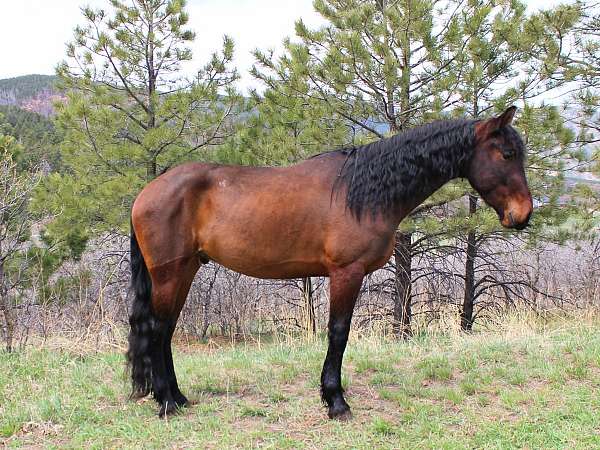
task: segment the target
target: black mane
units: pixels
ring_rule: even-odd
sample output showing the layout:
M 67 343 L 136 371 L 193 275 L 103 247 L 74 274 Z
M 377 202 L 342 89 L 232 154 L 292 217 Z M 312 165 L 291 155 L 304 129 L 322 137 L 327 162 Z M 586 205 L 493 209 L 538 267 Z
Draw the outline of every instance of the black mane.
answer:
M 334 186 L 334 192 L 343 186 L 347 187 L 346 205 L 358 219 L 366 212 L 373 214 L 381 213 L 386 214 L 401 202 L 410 200 L 420 193 L 434 189 L 440 180 L 448 181 L 461 175 L 471 157 L 475 141 L 475 120 L 448 120 L 434 122 L 423 126 L 417 127 L 388 138 L 355 148 L 339 150 L 347 156 Z

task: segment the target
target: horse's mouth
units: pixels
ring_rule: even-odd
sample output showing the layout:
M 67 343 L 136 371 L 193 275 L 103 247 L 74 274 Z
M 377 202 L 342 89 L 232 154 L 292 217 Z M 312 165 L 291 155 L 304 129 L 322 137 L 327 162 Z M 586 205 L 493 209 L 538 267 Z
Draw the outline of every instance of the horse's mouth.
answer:
M 530 226 L 529 222 L 531 215 L 531 211 L 525 218 L 525 219 L 519 222 L 516 221 L 511 210 L 508 214 L 503 217 L 499 214 L 500 220 L 503 227 L 511 229 L 515 229 L 520 231 Z

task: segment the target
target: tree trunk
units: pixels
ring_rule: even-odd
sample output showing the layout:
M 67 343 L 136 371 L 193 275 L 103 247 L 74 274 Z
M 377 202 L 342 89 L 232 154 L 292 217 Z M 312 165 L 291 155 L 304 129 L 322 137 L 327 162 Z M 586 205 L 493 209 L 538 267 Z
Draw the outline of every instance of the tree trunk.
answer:
M 309 331 L 312 335 L 316 335 L 316 317 L 315 313 L 313 293 L 312 280 L 310 277 L 307 277 L 302 279 L 302 294 L 305 306 L 307 322 L 307 326 Z
M 146 170 L 147 174 L 147 179 L 148 181 L 152 181 L 157 175 L 157 162 L 156 157 L 151 156 L 151 159 L 148 161 Z
M 477 254 L 476 234 L 474 230 L 470 230 L 467 235 L 466 263 L 465 266 L 465 281 L 463 307 L 461 313 L 461 329 L 465 331 L 471 331 L 473 323 L 473 315 L 475 295 L 475 281 L 474 264 Z M 477 210 L 477 197 L 469 193 L 469 213 L 471 217 Z
M 12 348 L 15 326 L 12 314 L 11 307 L 6 286 L 4 267 L 4 263 L 0 261 L 0 310 L 2 311 L 4 318 L 6 331 L 5 336 L 6 349 L 8 352 L 12 352 Z
M 154 62 L 155 52 L 154 33 L 154 11 L 148 16 L 148 29 L 146 38 L 147 54 L 147 73 L 148 77 L 147 86 L 148 91 L 147 116 L 147 128 L 149 132 L 156 127 L 156 86 L 157 74 Z M 157 162 L 158 154 L 153 149 L 149 151 L 151 159 L 149 165 L 147 176 L 149 181 L 153 180 L 158 175 Z
M 411 253 L 412 233 L 403 233 L 399 231 L 396 234 L 396 243 L 394 251 L 395 266 L 396 270 L 395 277 L 394 312 L 393 332 L 397 337 L 407 338 L 412 335 L 411 324 L 411 309 L 412 291 L 411 278 L 412 280 Z

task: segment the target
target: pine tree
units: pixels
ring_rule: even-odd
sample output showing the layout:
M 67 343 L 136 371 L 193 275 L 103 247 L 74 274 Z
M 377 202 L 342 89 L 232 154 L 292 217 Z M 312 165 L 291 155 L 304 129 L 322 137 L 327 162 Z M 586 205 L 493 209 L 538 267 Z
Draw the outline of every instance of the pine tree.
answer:
M 569 116 L 577 134 L 575 142 L 580 151 L 580 158 L 587 160 L 588 164 L 579 164 L 578 169 L 582 171 L 591 171 L 600 177 L 600 151 L 598 145 L 600 141 L 600 119 L 598 115 L 600 104 L 600 5 L 593 3 L 576 2 L 575 4 L 565 5 L 555 11 L 549 12 L 541 17 L 538 24 L 546 41 L 550 43 L 549 58 L 557 73 L 552 79 L 558 83 L 566 81 L 576 86 L 565 106 L 565 113 Z M 581 198 L 584 202 L 583 207 L 588 211 L 597 213 L 600 196 L 599 190 L 591 188 L 589 184 L 580 184 L 577 188 Z M 565 35 L 561 33 L 558 24 L 567 22 L 572 26 L 573 32 Z
M 196 35 L 185 27 L 189 19 L 183 0 L 110 0 L 110 9 L 82 8 L 85 25 L 76 27 L 74 41 L 67 46 L 67 59 L 57 67 L 61 88 L 67 92 L 68 101 L 59 107 L 56 122 L 65 135 L 61 150 L 65 171 L 49 175 L 36 198 L 37 209 L 57 216 L 47 228 L 46 236 L 53 241 L 67 243 L 74 257 L 81 251 L 89 238 L 101 232 L 123 230 L 128 226 L 130 206 L 135 195 L 144 184 L 165 169 L 180 162 L 201 157 L 203 149 L 222 143 L 232 131 L 234 117 L 240 107 L 240 99 L 233 86 L 238 74 L 231 66 L 233 55 L 233 41 L 225 36 L 223 46 L 195 76 L 187 78 L 182 73 L 183 65 L 193 57 L 188 46 Z
M 489 110 L 501 110 L 511 103 L 521 104 L 522 110 L 515 123 L 524 136 L 528 152 L 526 165 L 530 187 L 533 195 L 542 206 L 536 209 L 534 227 L 529 230 L 529 238 L 541 240 L 543 232 L 549 229 L 557 230 L 574 211 L 569 208 L 559 207 L 558 200 L 565 191 L 564 172 L 566 161 L 573 160 L 575 156 L 569 146 L 573 138 L 572 134 L 561 119 L 556 108 L 545 104 L 539 100 L 542 95 L 564 85 L 565 80 L 559 81 L 555 78 L 557 68 L 550 62 L 555 58 L 554 51 L 547 52 L 549 41 L 539 32 L 539 21 L 542 16 L 547 23 L 548 18 L 561 13 L 563 7 L 530 16 L 525 16 L 525 5 L 517 1 L 511 1 L 500 8 L 493 2 L 481 2 L 478 9 L 480 14 L 465 17 L 464 24 L 475 37 L 466 49 L 462 67 L 463 79 L 459 86 L 461 100 L 457 107 L 473 118 L 479 118 Z M 490 210 L 479 213 L 478 198 L 474 192 L 468 192 L 468 217 L 465 244 L 464 299 L 461 312 L 461 329 L 470 330 L 474 319 L 474 306 L 476 291 L 480 293 L 487 280 L 477 278 L 476 273 L 478 250 L 483 245 L 491 245 L 499 230 L 481 226 Z M 554 21 L 554 31 L 567 36 L 573 33 L 573 16 L 569 16 L 571 20 Z
M 27 170 L 37 166 L 45 166 L 45 168 L 60 171 L 60 158 L 58 146 L 62 138 L 51 120 L 39 114 L 22 109 L 16 106 L 0 106 L 0 133 L 11 136 L 16 140 L 23 150 L 18 156 L 14 155 L 16 162 L 21 170 Z
M 15 327 L 13 312 L 13 308 L 16 301 L 15 291 L 20 287 L 22 280 L 22 275 L 26 269 L 28 261 L 22 257 L 24 243 L 29 237 L 32 220 L 28 208 L 31 195 L 40 179 L 39 171 L 23 171 L 19 169 L 13 155 L 21 154 L 22 150 L 14 137 L 0 134 L 0 280 L 0 311 L 3 315 L 6 347 L 8 351 L 12 350 Z
M 310 98 L 308 87 L 309 78 L 295 69 L 293 60 L 284 56 L 281 60 L 270 63 L 270 70 L 277 74 L 277 78 L 260 72 L 254 67 L 251 73 L 266 86 L 266 90 L 261 94 L 253 90 L 250 103 L 253 113 L 246 118 L 245 124 L 226 145 L 219 149 L 218 160 L 254 165 L 285 165 L 297 162 L 318 153 L 349 144 L 350 133 L 344 119 L 334 113 L 321 102 Z M 256 56 L 260 59 L 262 54 L 257 51 Z
M 384 137 L 439 116 L 442 109 L 452 103 L 449 93 L 456 84 L 454 65 L 458 54 L 465 45 L 458 33 L 457 23 L 459 3 L 449 2 L 444 12 L 438 11 L 438 3 L 425 0 L 408 0 L 389 2 L 385 0 L 317 0 L 314 4 L 316 11 L 328 21 L 328 25 L 312 31 L 300 20 L 296 25 L 297 41 L 287 41 L 283 71 L 273 60 L 273 55 L 256 52 L 257 68 L 254 74 L 269 86 L 284 85 L 301 96 L 310 107 L 318 105 L 332 117 L 343 119 L 349 129 L 349 144 L 353 145 Z M 410 295 L 410 252 L 411 232 L 398 234 L 397 272 L 406 275 L 398 277 L 395 301 L 395 330 L 400 336 L 410 332 L 409 316 L 406 305 Z
M 564 169 L 564 159 L 574 157 L 568 145 L 572 134 L 559 122 L 556 109 L 538 102 L 541 95 L 561 84 L 551 80 L 557 70 L 546 48 L 555 53 L 556 46 L 545 37 L 539 24 L 541 15 L 528 16 L 524 4 L 516 0 L 499 3 L 486 0 L 475 0 L 468 2 L 386 1 L 318 0 L 314 7 L 329 23 L 318 30 L 310 30 L 300 20 L 296 25 L 297 40 L 286 42 L 285 53 L 279 66 L 270 53 L 256 52 L 258 67 L 254 74 L 272 88 L 285 86 L 288 95 L 298 96 L 298 104 L 292 111 L 299 111 L 299 105 L 323 105 L 323 111 L 345 120 L 350 129 L 350 145 L 376 139 L 435 118 L 459 115 L 480 119 L 516 102 L 523 108 L 516 120 L 530 146 L 528 169 L 533 193 L 544 202 L 536 215 L 536 226 L 530 231 L 530 239 L 539 239 L 550 230 L 558 230 L 572 211 L 555 207 L 564 189 L 564 177 L 555 175 Z M 465 236 L 466 248 L 465 274 L 458 274 L 465 282 L 462 324 L 465 329 L 471 328 L 476 288 L 485 289 L 485 280 L 477 279 L 475 273 L 479 263 L 477 250 L 500 232 L 494 212 L 482 206 L 466 182 L 455 182 L 438 192 L 401 224 L 395 256 L 394 330 L 401 335 L 409 334 L 413 271 L 413 256 L 452 236 Z M 440 223 L 428 214 L 431 209 L 466 197 L 467 207 L 459 207 L 451 219 Z M 568 34 L 577 20 L 570 15 L 568 20 L 554 20 L 555 30 Z M 423 245 L 430 238 L 433 244 Z

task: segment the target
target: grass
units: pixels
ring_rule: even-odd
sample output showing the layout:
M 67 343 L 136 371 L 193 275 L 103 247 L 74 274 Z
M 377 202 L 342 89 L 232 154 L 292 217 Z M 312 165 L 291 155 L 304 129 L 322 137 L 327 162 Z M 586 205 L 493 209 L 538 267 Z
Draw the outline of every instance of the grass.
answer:
M 600 448 L 600 320 L 587 320 L 583 323 L 572 321 L 542 327 L 537 324 L 508 325 L 504 331 L 471 334 L 422 335 L 410 342 L 399 342 L 379 337 L 351 337 L 344 366 L 344 385 L 355 417 L 345 424 L 328 420 L 318 397 L 319 373 L 325 350 L 324 342 L 275 342 L 267 344 L 231 344 L 224 346 L 178 346 L 175 350 L 175 362 L 182 389 L 195 404 L 180 414 L 163 421 L 154 416 L 157 408 L 152 400 L 129 401 L 122 354 L 114 352 L 96 353 L 54 348 L 31 348 L 21 353 L 0 353 L 0 443 L 8 447 L 91 448 L 443 448 Z

